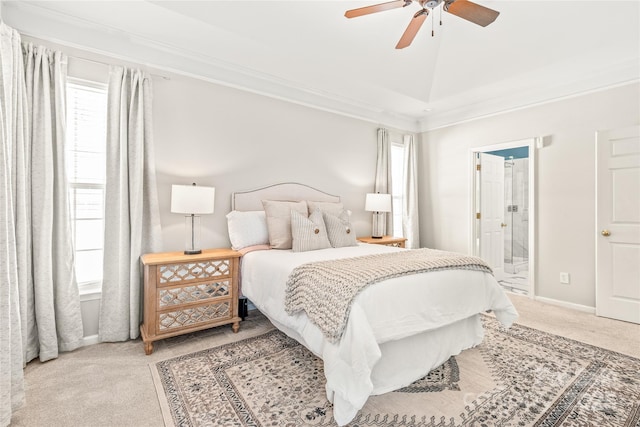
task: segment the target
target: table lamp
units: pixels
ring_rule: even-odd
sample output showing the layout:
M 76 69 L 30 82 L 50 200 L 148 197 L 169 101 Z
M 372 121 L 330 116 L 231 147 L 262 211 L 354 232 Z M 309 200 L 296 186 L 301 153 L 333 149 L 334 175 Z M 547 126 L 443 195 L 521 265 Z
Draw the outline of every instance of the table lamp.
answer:
M 367 211 L 373 212 L 373 217 L 372 238 L 381 238 L 384 236 L 386 228 L 386 213 L 391 211 L 391 194 L 371 193 L 366 194 L 365 209 Z
M 185 226 L 186 236 L 185 243 L 186 249 L 183 253 L 188 255 L 199 254 L 203 251 L 200 248 L 200 214 L 212 214 L 214 210 L 215 187 L 198 186 L 194 183 L 191 185 L 172 185 L 171 202 L 171 212 L 185 214 Z

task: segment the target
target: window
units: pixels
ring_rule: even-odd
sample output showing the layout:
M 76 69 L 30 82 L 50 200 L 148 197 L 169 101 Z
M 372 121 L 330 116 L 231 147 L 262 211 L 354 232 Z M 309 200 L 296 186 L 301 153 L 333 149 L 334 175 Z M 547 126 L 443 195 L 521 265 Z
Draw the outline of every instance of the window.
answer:
M 396 142 L 392 142 L 391 147 L 391 158 L 392 192 L 393 218 L 393 235 L 397 237 L 403 237 L 402 216 L 402 208 L 404 193 L 403 177 L 404 169 L 404 148 L 403 144 Z
M 107 89 L 106 85 L 77 79 L 69 79 L 67 86 L 67 117 L 66 162 L 73 239 L 75 250 L 75 271 L 80 290 L 87 292 L 100 290 L 102 277 L 104 210 L 104 195 L 106 164 L 106 129 Z

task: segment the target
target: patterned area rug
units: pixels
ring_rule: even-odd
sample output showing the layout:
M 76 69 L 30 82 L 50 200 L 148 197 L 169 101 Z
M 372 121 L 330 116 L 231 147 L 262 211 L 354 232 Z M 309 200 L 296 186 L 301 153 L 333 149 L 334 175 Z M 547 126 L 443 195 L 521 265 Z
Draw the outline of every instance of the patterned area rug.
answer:
M 350 426 L 402 426 L 431 427 L 468 426 L 640 426 L 640 360 L 600 348 L 518 325 L 504 331 L 493 317 L 483 316 L 486 332 L 483 344 L 452 358 L 420 380 L 398 391 L 370 398 Z M 325 399 L 323 363 L 295 341 L 274 330 L 260 336 L 151 364 L 166 426 L 334 426 L 331 404 Z

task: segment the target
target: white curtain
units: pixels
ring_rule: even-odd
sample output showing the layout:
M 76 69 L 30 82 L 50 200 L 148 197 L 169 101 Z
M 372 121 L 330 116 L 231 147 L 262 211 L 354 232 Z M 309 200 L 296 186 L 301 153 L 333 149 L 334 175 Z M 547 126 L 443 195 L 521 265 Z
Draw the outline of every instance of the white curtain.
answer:
M 374 187 L 374 192 L 385 193 L 391 194 L 392 190 L 391 152 L 391 144 L 389 138 L 388 130 L 380 127 L 377 132 L 377 152 L 376 173 Z M 385 235 L 393 235 L 393 211 L 386 214 L 386 228 Z
M 64 160 L 65 126 L 66 56 L 29 43 L 21 47 L 19 33 L 0 23 L 0 64 L 2 69 L 0 91 L 0 381 L 0 426 L 8 426 L 13 411 L 24 402 L 23 367 L 30 360 L 37 357 L 44 361 L 57 357 L 59 352 L 73 350 L 82 344 L 83 333 L 78 290 L 75 278 L 73 245 L 71 240 L 70 221 Z
M 150 77 L 141 71 L 112 66 L 110 71 L 108 95 L 107 138 L 107 172 L 105 192 L 105 234 L 102 294 L 99 327 L 99 337 L 101 341 L 122 341 L 138 337 L 142 311 L 142 273 L 139 259 L 142 254 L 159 251 L 161 247 L 161 234 L 155 177 L 151 111 L 152 101 Z
M 16 232 L 16 216 L 25 214 L 23 209 L 24 201 L 16 200 L 17 190 L 24 191 L 24 176 L 17 182 L 16 163 L 25 166 L 24 151 L 27 146 L 27 131 L 26 122 L 27 116 L 23 61 L 20 36 L 17 32 L 0 22 L 0 195 L 0 426 L 4 427 L 10 424 L 12 412 L 24 404 L 22 324 L 20 314 L 20 286 L 24 284 L 28 272 L 21 270 Z
M 403 139 L 404 151 L 403 184 L 404 193 L 402 205 L 403 231 L 403 237 L 407 238 L 405 245 L 408 248 L 420 248 L 419 235 L 418 187 L 417 162 L 415 142 L 413 135 L 404 135 Z
M 67 57 L 62 53 L 29 43 L 24 46 L 25 74 L 30 135 L 30 227 L 25 227 L 30 236 L 32 254 L 31 263 L 33 287 L 25 286 L 26 298 L 21 294 L 23 328 L 27 361 L 39 356 L 41 362 L 57 357 L 59 351 L 69 351 L 82 346 L 83 332 L 79 296 L 74 267 L 74 252 L 72 238 L 64 154 L 65 149 Z

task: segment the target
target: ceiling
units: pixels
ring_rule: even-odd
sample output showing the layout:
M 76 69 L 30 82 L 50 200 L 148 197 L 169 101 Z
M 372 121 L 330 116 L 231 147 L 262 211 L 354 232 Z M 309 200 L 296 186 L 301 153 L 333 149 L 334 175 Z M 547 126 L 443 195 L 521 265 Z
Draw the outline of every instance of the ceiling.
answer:
M 476 0 L 480 4 L 501 12 L 495 23 L 483 28 L 443 11 L 443 27 L 436 22 L 432 38 L 430 16 L 411 46 L 402 50 L 393 49 L 419 5 L 348 19 L 343 16 L 346 10 L 386 1 L 304 0 L 262 1 L 4 1 L 1 10 L 3 20 L 24 34 L 109 55 L 172 72 L 176 72 L 408 131 L 417 132 L 637 80 L 640 76 L 640 1 L 624 1 Z

